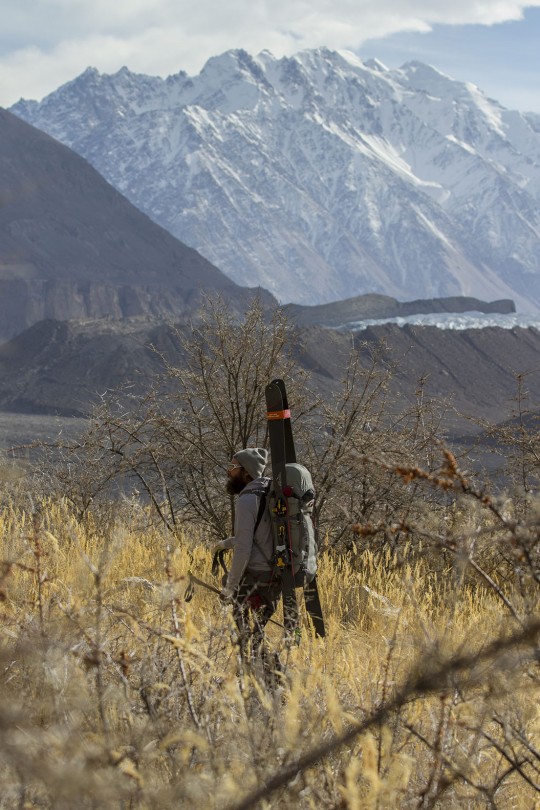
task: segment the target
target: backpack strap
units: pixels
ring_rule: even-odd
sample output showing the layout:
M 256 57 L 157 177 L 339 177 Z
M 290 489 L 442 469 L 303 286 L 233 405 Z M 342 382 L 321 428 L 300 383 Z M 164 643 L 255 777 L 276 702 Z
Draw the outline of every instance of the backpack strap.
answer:
M 239 497 L 243 495 L 254 494 L 259 497 L 259 504 L 258 511 L 254 527 L 253 534 L 255 534 L 260 524 L 264 514 L 266 506 L 266 499 L 271 487 L 272 482 L 271 479 L 266 487 L 260 487 L 242 491 Z
M 262 490 L 259 494 L 260 494 L 258 511 L 254 528 L 254 536 L 260 524 L 264 514 L 266 508 L 266 504 L 267 490 Z

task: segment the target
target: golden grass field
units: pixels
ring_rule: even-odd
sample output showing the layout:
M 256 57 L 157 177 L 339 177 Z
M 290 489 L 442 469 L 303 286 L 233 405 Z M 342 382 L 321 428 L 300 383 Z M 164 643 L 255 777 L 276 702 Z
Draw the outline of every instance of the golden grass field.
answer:
M 126 502 L 100 524 L 78 523 L 64 502 L 26 500 L 24 509 L 9 501 L 0 508 L 1 689 L 0 694 L 0 808 L 79 810 L 260 807 L 265 808 L 540 808 L 540 670 L 532 642 L 504 646 L 500 641 L 519 629 L 499 594 L 440 552 L 437 559 L 405 544 L 398 563 L 395 553 L 371 550 L 367 541 L 355 555 L 321 559 L 319 584 L 326 614 L 327 639 L 314 639 L 305 618 L 301 646 L 284 649 L 279 627 L 271 626 L 267 634 L 270 646 L 279 652 L 286 671 L 275 689 L 267 687 L 256 662 L 250 669 L 239 660 L 230 608 L 222 607 L 215 595 L 198 587 L 191 603 L 184 602 L 189 570 L 213 585 L 208 548 L 195 527 L 175 537 L 151 525 L 144 509 Z M 348 734 L 347 741 L 321 753 L 316 762 L 294 769 L 299 758 Z M 243 802 L 260 787 L 264 796 Z M 513 603 L 520 609 L 522 596 L 512 593 Z

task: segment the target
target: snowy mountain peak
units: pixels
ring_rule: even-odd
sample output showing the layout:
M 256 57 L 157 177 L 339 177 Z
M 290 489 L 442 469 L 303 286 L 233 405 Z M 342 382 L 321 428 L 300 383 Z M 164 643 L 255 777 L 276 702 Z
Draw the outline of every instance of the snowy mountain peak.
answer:
M 92 66 L 88 66 L 78 78 L 82 80 L 83 79 L 91 79 L 95 77 L 100 77 L 100 73 L 97 68 Z M 77 82 L 77 79 L 73 80 Z
M 196 77 L 181 72 L 165 79 L 132 74 L 126 67 L 109 77 L 91 69 L 39 103 L 20 102 L 11 110 L 78 151 L 135 204 L 242 284 L 267 287 L 283 302 L 317 303 L 375 291 L 401 299 L 454 295 L 515 299 L 521 310 L 540 308 L 540 119 L 506 110 L 471 84 L 456 81 L 428 65 L 413 61 L 393 71 L 374 59 L 365 63 L 349 52 L 317 48 L 279 59 L 266 50 L 254 57 L 239 48 L 211 58 Z
M 364 64 L 364 66 L 379 73 L 385 73 L 389 71 L 388 67 L 384 63 L 379 60 L 375 58 L 372 58 L 367 60 Z
M 407 79 L 410 86 L 416 89 L 430 92 L 430 90 L 451 92 L 458 86 L 462 84 L 443 73 L 431 65 L 414 60 L 412 60 L 401 66 L 400 71 Z
M 201 71 L 200 78 L 205 78 L 215 81 L 217 76 L 219 81 L 231 76 L 240 75 L 244 78 L 253 77 L 260 79 L 264 78 L 262 71 L 255 60 L 244 49 L 235 49 L 225 52 L 218 56 L 212 57 L 206 62 Z
M 426 93 L 433 101 L 438 101 L 442 104 L 453 105 L 455 119 L 460 117 L 469 119 L 472 123 L 472 111 L 479 115 L 486 120 L 486 125 L 499 136 L 504 136 L 504 127 L 502 121 L 503 108 L 499 103 L 487 97 L 474 83 L 458 81 L 448 76 L 431 66 L 416 61 L 412 61 L 402 66 L 399 70 L 403 78 L 403 82 L 412 90 L 418 93 Z M 475 122 L 468 137 L 473 140 L 473 130 L 478 128 L 479 122 Z

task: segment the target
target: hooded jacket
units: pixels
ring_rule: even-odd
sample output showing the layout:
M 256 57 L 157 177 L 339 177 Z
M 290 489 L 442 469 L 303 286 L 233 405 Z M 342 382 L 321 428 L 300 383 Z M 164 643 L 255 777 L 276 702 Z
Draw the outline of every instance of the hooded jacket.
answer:
M 273 546 L 272 527 L 270 517 L 266 508 L 254 536 L 254 530 L 259 509 L 260 495 L 255 494 L 262 489 L 268 489 L 271 479 L 264 477 L 250 481 L 238 496 L 235 520 L 235 535 L 223 541 L 223 547 L 233 549 L 233 556 L 226 587 L 230 591 L 236 590 L 245 571 L 252 572 L 257 575 L 270 574 L 272 567 Z

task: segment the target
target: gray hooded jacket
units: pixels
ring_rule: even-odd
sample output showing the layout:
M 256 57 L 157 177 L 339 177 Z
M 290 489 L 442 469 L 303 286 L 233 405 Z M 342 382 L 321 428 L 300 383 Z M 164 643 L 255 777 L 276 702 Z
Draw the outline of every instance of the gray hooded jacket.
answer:
M 253 490 L 268 488 L 271 478 L 259 478 L 250 482 L 238 496 L 235 523 L 235 535 L 224 541 L 223 547 L 233 549 L 233 557 L 227 581 L 227 589 L 233 591 L 238 587 L 243 574 L 247 570 L 256 574 L 270 574 L 272 567 L 273 544 L 271 520 L 267 510 L 265 509 L 254 538 L 254 529 L 259 509 L 260 497 Z

